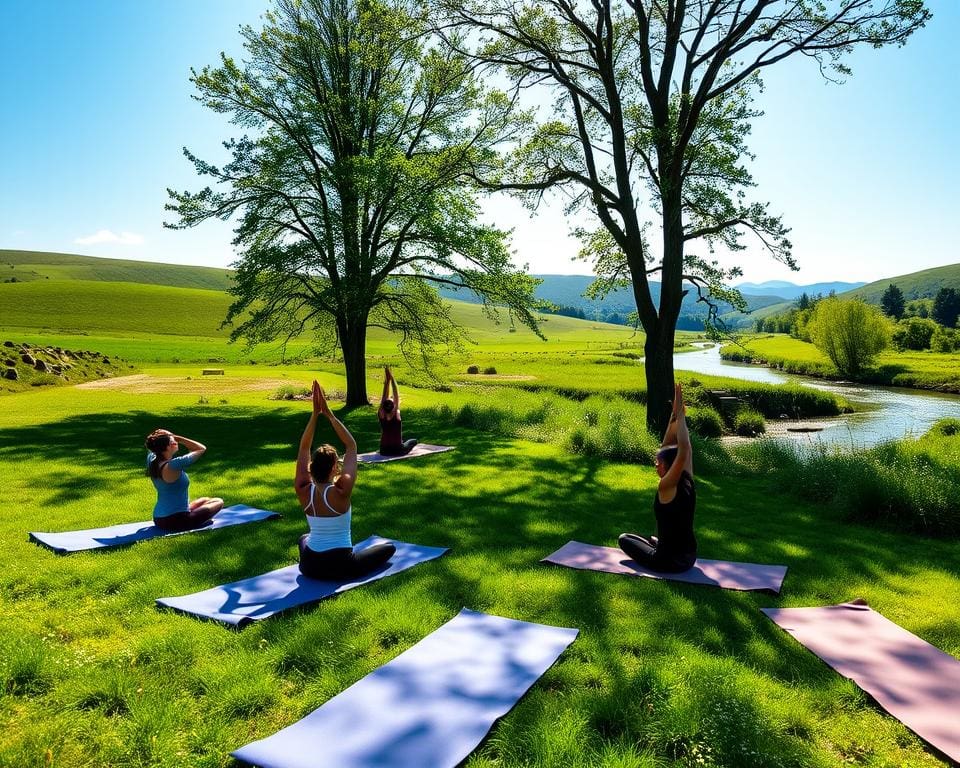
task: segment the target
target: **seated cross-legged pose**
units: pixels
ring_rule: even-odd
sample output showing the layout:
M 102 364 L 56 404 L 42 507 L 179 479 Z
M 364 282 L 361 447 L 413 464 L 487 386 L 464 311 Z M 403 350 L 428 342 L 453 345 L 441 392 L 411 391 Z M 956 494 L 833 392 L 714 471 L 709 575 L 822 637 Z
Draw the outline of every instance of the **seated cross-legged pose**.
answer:
M 157 500 L 153 515 L 155 525 L 168 531 L 185 531 L 203 526 L 223 508 L 223 499 L 213 497 L 201 497 L 191 502 L 188 495 L 189 479 L 185 469 L 199 459 L 207 449 L 204 445 L 188 438 L 176 435 L 165 429 L 157 429 L 146 438 L 145 444 L 148 451 L 147 462 L 147 471 L 157 491 Z M 189 453 L 180 456 L 176 455 L 182 445 Z
M 295 489 L 311 531 L 299 538 L 300 572 L 310 578 L 335 580 L 359 577 L 379 568 L 393 556 L 396 547 L 389 543 L 374 545 L 358 552 L 353 550 L 351 534 L 351 495 L 356 481 L 357 465 L 356 440 L 330 409 L 320 385 L 313 381 L 313 412 L 301 438 L 296 466 Z M 311 454 L 311 449 L 319 415 L 325 416 L 344 445 L 343 466 L 335 448 L 328 444 L 321 445 Z
M 385 377 L 381 402 L 378 412 L 378 417 L 381 429 L 381 436 L 379 453 L 384 456 L 403 456 L 409 453 L 418 443 L 417 439 L 412 438 L 404 441 L 402 437 L 402 428 L 399 395 L 396 381 L 388 367 L 384 366 Z M 392 387 L 392 399 L 388 396 Z
M 688 570 L 696 563 L 697 543 L 693 528 L 696 494 L 693 476 L 692 449 L 685 417 L 682 388 L 676 383 L 673 412 L 655 461 L 655 467 L 660 480 L 654 504 L 658 536 L 644 537 L 629 533 L 621 534 L 618 542 L 621 549 L 636 562 L 653 571 L 675 573 Z

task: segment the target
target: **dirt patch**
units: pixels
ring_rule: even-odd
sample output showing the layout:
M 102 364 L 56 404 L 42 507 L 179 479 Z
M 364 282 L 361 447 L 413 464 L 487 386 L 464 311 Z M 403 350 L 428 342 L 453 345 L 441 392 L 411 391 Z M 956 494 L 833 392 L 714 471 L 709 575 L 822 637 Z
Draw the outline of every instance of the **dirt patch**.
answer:
M 90 382 L 78 385 L 79 389 L 107 390 L 132 394 L 180 394 L 217 395 L 244 392 L 271 391 L 294 384 L 289 379 L 271 378 L 199 377 L 156 377 L 145 374 L 138 374 Z

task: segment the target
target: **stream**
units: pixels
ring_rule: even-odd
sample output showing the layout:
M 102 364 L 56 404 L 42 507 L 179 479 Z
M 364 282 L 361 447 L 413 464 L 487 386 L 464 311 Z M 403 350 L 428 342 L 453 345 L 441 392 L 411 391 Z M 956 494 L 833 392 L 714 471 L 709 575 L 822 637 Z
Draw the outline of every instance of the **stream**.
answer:
M 960 419 L 960 395 L 938 393 L 912 389 L 835 382 L 787 373 L 761 366 L 722 361 L 718 345 L 695 351 L 674 354 L 674 369 L 750 381 L 774 384 L 795 383 L 840 395 L 848 400 L 857 412 L 838 417 L 810 419 L 798 422 L 789 419 L 780 424 L 774 419 L 767 419 L 768 435 L 811 444 L 821 441 L 829 444 L 857 447 L 867 447 L 888 440 L 909 436 L 918 437 L 928 430 L 936 420 L 947 417 Z M 819 427 L 823 429 L 811 432 L 796 432 L 787 430 Z

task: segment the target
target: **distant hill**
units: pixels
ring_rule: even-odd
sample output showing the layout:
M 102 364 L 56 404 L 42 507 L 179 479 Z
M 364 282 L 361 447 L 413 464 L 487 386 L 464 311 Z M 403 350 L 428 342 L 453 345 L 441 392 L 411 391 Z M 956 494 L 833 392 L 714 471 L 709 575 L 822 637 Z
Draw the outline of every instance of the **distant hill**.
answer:
M 785 281 L 767 281 L 759 284 L 755 283 L 745 282 L 736 286 L 744 296 L 750 295 L 775 296 L 791 301 L 797 299 L 805 292 L 809 296 L 820 294 L 826 296 L 832 291 L 838 294 L 844 293 L 866 285 L 866 282 L 825 282 L 806 285 L 799 285 Z
M 132 283 L 223 291 L 228 290 L 232 282 L 232 270 L 226 269 L 103 258 L 72 254 L 0 249 L 0 283 L 19 282 L 30 282 L 38 280 L 78 280 Z
M 879 305 L 883 294 L 891 283 L 897 285 L 903 293 L 907 301 L 920 298 L 933 298 L 941 288 L 952 288 L 960 290 L 960 264 L 953 264 L 875 281 L 853 291 L 849 294 L 863 299 L 869 303 Z

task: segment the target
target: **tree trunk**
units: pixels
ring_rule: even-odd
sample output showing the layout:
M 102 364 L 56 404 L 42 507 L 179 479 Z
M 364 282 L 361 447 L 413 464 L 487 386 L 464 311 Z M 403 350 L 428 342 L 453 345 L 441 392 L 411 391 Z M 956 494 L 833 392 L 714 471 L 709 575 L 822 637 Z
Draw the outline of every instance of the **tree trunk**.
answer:
M 366 386 L 366 364 L 365 355 L 366 317 L 359 321 L 343 323 L 340 332 L 341 348 L 344 359 L 347 387 L 346 407 L 352 407 L 365 406 L 369 405 Z
M 674 392 L 673 348 L 674 344 L 675 324 L 668 322 L 659 322 L 656 329 L 647 332 L 645 344 L 645 368 L 647 391 L 647 428 L 659 437 L 663 435 L 669 422 Z
M 664 433 L 669 422 L 674 392 L 674 374 L 673 357 L 676 326 L 683 298 L 683 271 L 684 235 L 682 221 L 682 200 L 680 196 L 681 183 L 679 178 L 673 178 L 673 182 L 662 191 L 663 214 L 663 263 L 659 315 L 655 326 L 647 329 L 647 336 L 645 344 L 645 365 L 647 388 L 647 427 L 659 436 Z

